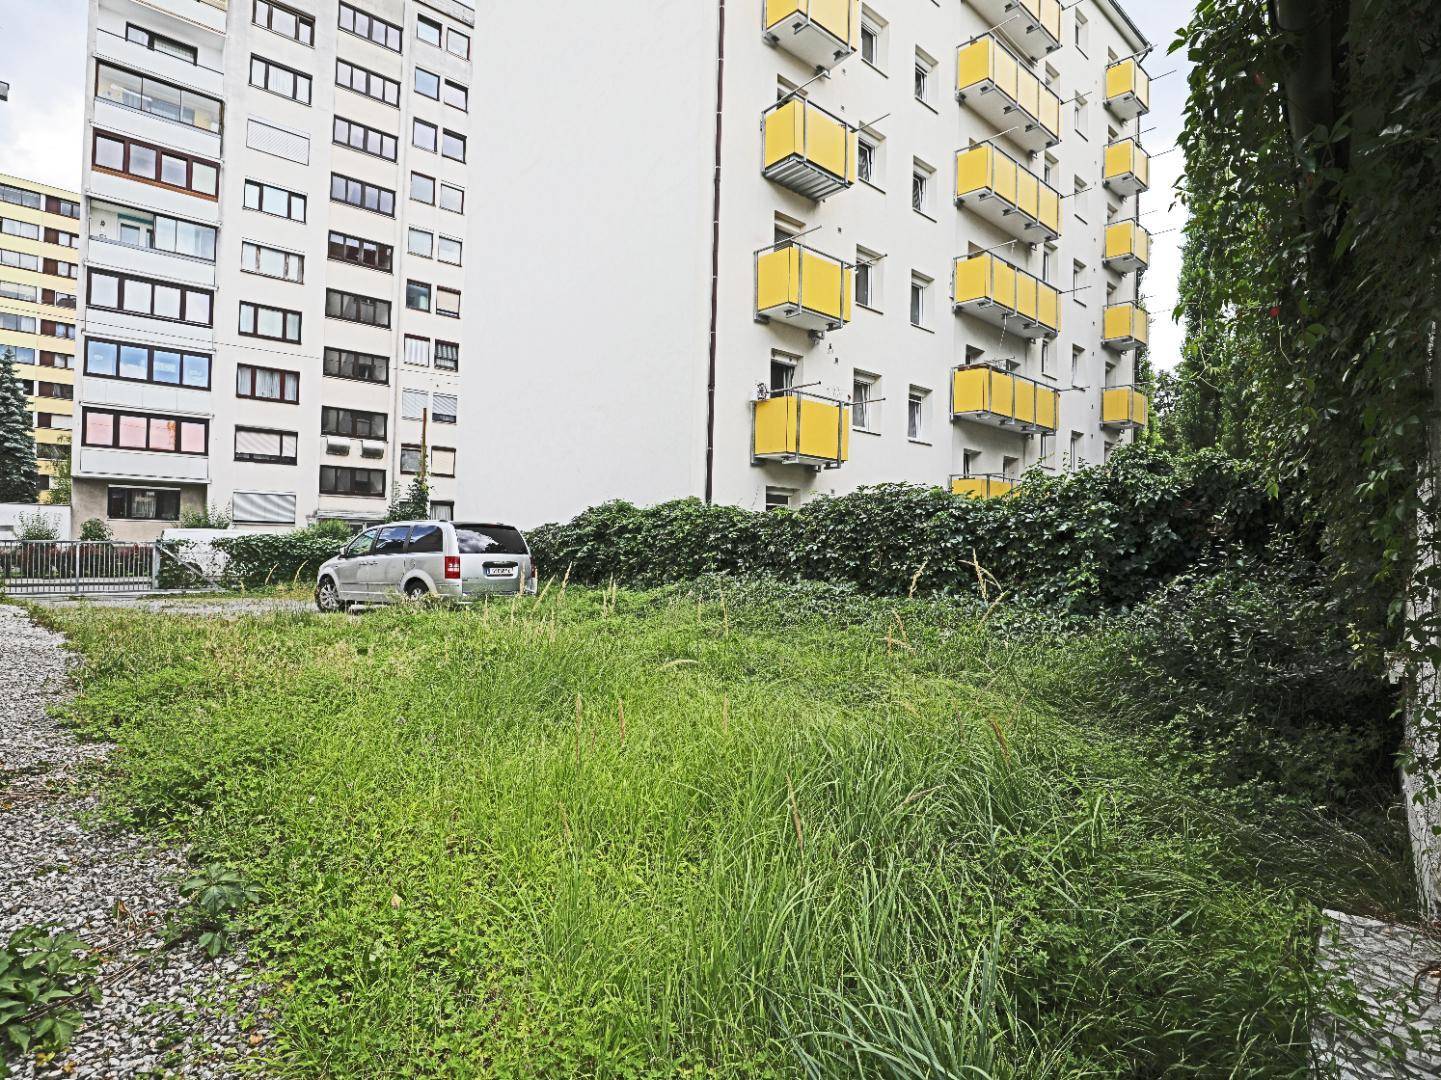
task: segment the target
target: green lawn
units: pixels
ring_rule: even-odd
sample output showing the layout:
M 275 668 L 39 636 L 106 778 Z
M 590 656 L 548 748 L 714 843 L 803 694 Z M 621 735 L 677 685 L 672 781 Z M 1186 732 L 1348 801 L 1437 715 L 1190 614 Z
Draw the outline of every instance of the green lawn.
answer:
M 975 617 L 917 603 L 831 602 L 822 590 L 747 587 L 701 604 L 687 592 L 615 595 L 575 589 L 474 611 L 391 610 L 356 617 L 279 614 L 230 621 L 74 609 L 47 614 L 87 659 L 75 716 L 89 730 L 120 742 L 109 805 L 113 814 L 185 837 L 206 857 L 239 866 L 265 890 L 255 937 L 274 974 L 274 1073 L 283 1076 L 808 1076 L 967 1077 L 1304 1075 L 1313 899 L 1333 884 L 1306 876 L 1302 842 L 1227 818 L 1170 767 L 1108 732 L 1084 685 L 1096 648 L 1008 642 Z

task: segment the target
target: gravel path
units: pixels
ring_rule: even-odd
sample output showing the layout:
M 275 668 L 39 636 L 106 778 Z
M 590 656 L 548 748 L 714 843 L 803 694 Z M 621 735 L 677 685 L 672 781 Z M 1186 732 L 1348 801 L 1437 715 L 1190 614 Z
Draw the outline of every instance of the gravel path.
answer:
M 13 1065 L 20 1080 L 55 1078 L 220 1077 L 234 1072 L 234 1064 L 265 1042 L 262 1026 L 254 1022 L 256 995 L 241 954 L 232 954 L 212 963 L 190 943 L 164 949 L 161 928 L 166 914 L 181 905 L 174 882 L 184 866 L 183 853 L 158 849 L 148 840 L 94 823 L 95 797 L 86 790 L 112 747 L 81 741 L 47 715 L 46 709 L 69 695 L 68 659 L 59 636 L 32 624 L 20 609 L 0 605 L 0 870 L 0 942 L 23 924 L 50 924 L 75 932 L 93 948 L 103 949 L 101 1005 L 87 1008 L 84 1023 L 69 1048 L 50 1062 L 18 1061 Z

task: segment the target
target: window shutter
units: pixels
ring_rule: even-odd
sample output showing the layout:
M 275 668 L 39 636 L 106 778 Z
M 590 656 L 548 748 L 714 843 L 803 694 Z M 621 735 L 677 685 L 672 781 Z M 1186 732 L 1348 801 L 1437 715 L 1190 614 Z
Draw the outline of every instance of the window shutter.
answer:
M 236 428 L 236 454 L 279 456 L 280 450 L 280 438 L 276 433 L 240 428 Z
M 413 420 L 420 420 L 428 402 L 428 393 L 424 390 L 404 389 L 402 396 L 402 415 L 404 419 Z
M 259 120 L 249 119 L 247 129 L 247 146 L 258 151 L 280 157 L 301 164 L 309 164 L 309 140 L 306 136 L 290 132 Z
M 232 499 L 232 518 L 235 523 L 256 524 L 294 524 L 296 520 L 296 495 L 292 493 L 281 493 L 234 491 Z

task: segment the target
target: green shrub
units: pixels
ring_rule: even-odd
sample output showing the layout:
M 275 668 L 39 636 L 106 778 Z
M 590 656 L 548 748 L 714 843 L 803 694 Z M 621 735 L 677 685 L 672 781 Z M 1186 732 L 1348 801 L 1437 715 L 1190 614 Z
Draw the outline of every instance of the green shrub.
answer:
M 12 1056 L 55 1051 L 65 1048 L 82 1018 L 75 1005 L 84 997 L 98 1003 L 99 993 L 93 982 L 97 964 L 87 955 L 85 943 L 68 931 L 52 934 L 42 927 L 24 926 L 14 932 L 0 950 L 0 1078 L 9 1075 L 6 1063 Z
M 1010 498 L 986 501 L 964 500 L 938 488 L 888 484 L 811 502 L 796 510 L 760 513 L 684 500 L 644 509 L 616 501 L 585 511 L 568 524 L 544 526 L 530 533 L 531 546 L 544 573 L 585 583 L 653 586 L 687 580 L 704 573 L 769 574 L 784 579 L 850 583 L 868 594 L 949 593 L 978 591 L 978 565 L 994 579 L 990 592 L 1026 597 L 1084 612 L 1134 606 L 1159 585 L 1228 549 L 1262 549 L 1278 529 L 1288 527 L 1280 502 L 1268 494 L 1259 475 L 1214 451 L 1181 458 L 1143 446 L 1119 450 L 1110 463 L 1053 477 L 1032 477 Z
M 103 542 L 111 540 L 113 536 L 112 530 L 102 519 L 92 518 L 86 520 L 81 526 L 79 537 L 80 541 L 95 542 Z
M 328 521 L 293 532 L 274 534 L 251 534 L 216 539 L 212 545 L 229 558 L 228 577 L 250 587 L 288 583 L 314 575 L 321 564 L 338 553 L 352 539 L 352 530 L 342 522 Z
M 21 513 L 17 520 L 17 539 L 25 541 L 53 541 L 59 539 L 59 529 L 53 518 L 41 512 L 37 511 L 33 513 Z
M 243 911 L 256 905 L 261 898 L 260 891 L 240 872 L 222 864 L 209 864 L 186 877 L 179 885 L 179 892 L 188 904 L 172 918 L 168 929 L 171 940 L 190 938 L 212 959 L 229 950 L 235 933 L 240 929 L 239 919 Z
M 221 530 L 228 529 L 231 524 L 231 519 L 228 513 L 210 504 L 200 510 L 186 510 L 181 513 L 179 521 L 179 527 L 185 529 L 214 529 Z

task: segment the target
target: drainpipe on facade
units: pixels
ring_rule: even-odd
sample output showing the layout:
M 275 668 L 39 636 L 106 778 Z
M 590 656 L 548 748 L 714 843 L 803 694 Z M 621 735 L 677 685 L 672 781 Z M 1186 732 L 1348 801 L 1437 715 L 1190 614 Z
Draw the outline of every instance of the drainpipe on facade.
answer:
M 722 167 L 726 0 L 718 0 L 718 26 L 714 164 L 710 310 L 704 499 L 708 506 L 714 502 L 714 485 L 718 327 L 718 302 L 721 223 L 721 173 Z

